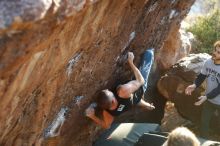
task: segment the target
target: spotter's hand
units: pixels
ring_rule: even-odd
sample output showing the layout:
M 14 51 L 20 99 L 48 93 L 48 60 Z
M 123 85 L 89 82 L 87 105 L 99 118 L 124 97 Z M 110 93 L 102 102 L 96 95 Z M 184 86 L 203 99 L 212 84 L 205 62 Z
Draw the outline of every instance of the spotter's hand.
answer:
M 206 96 L 205 96 L 201 96 L 197 98 L 200 100 L 194 103 L 196 106 L 202 105 L 201 104 L 208 99 L 207 98 Z
M 195 84 L 191 84 L 193 85 L 189 85 L 185 90 L 185 94 L 187 95 L 191 95 L 194 90 L 195 90 L 196 86 Z

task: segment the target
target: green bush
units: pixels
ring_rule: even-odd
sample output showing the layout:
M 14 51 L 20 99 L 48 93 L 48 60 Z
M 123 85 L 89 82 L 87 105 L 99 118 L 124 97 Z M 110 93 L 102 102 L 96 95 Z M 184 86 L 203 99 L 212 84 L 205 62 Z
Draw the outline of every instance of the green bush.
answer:
M 218 10 L 213 11 L 213 12 L 206 16 L 200 17 L 198 17 L 195 23 L 190 27 L 189 27 L 187 31 L 189 31 L 193 33 L 196 39 L 196 42 L 192 45 L 192 49 L 193 47 L 195 53 L 202 52 L 211 53 L 211 52 L 213 49 L 213 45 L 215 41 L 220 40 L 220 11 Z

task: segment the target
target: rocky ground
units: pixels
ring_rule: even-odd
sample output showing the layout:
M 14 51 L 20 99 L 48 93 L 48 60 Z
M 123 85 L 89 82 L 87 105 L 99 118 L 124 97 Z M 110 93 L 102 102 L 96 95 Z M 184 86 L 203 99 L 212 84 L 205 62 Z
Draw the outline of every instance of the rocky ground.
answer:
M 169 131 L 169 132 L 175 128 L 179 126 L 185 126 L 189 128 L 192 132 L 193 131 L 198 137 L 200 134 L 199 130 L 198 125 L 193 124 L 192 122 L 182 117 L 177 111 L 177 110 L 172 102 L 168 101 L 166 104 L 165 108 L 165 112 L 164 117 L 161 123 L 161 130 L 165 132 Z M 216 141 L 220 141 L 220 135 L 213 132 L 212 132 L 208 138 L 208 139 Z

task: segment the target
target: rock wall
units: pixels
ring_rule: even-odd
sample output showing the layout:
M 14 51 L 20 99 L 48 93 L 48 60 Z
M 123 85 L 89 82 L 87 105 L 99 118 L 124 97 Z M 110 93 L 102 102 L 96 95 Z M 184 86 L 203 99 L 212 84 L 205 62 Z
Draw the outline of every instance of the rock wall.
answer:
M 189 32 L 186 32 L 183 28 L 179 28 L 179 26 L 174 26 L 168 34 L 168 36 L 166 40 L 165 41 L 163 46 L 158 54 L 158 61 L 161 69 L 167 70 L 168 69 L 173 65 L 180 59 L 187 56 L 190 53 L 191 49 L 191 43 L 193 40 L 193 34 Z
M 71 1 L 65 0 L 61 1 L 57 0 L 23 0 L 19 1 L 13 0 L 9 1 L 3 0 L 0 3 L 0 95 L 1 99 L 0 106 L 0 145 L 6 146 L 43 145 L 70 146 L 91 145 L 92 141 L 100 130 L 88 119 L 84 115 L 84 110 L 95 97 L 96 91 L 105 88 L 112 88 L 116 80 L 124 80 L 130 78 L 131 74 L 125 62 L 125 55 L 127 51 L 133 51 L 136 57 L 134 62 L 138 64 L 142 52 L 148 48 L 155 48 L 156 54 L 156 63 L 160 62 L 160 58 L 163 54 L 158 55 L 173 27 L 179 28 L 181 21 L 188 12 L 194 0 L 185 1 L 177 0 L 168 1 L 166 0 L 125 0 L 121 1 L 115 0 L 75 0 Z

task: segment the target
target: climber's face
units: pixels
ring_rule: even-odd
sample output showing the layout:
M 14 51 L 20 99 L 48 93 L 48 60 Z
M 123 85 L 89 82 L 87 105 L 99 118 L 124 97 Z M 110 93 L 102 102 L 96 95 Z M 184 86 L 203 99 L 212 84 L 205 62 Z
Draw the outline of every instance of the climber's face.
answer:
M 220 64 L 220 47 L 219 46 L 217 47 L 213 50 L 212 57 L 213 60 L 215 64 Z

